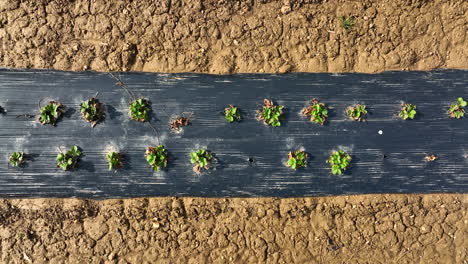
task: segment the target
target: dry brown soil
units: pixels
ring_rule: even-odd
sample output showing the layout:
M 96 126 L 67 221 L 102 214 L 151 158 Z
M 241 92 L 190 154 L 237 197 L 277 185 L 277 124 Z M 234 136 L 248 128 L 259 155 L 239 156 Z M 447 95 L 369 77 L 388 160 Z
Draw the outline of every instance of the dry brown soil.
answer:
M 468 68 L 467 21 L 468 0 L 365 0 L 359 1 L 323 0 L 261 1 L 197 0 L 122 1 L 0 0 L 0 67 L 106 71 L 125 70 L 172 72 L 202 72 L 213 73 L 302 71 L 307 72 L 377 72 L 387 70 L 425 70 L 437 68 Z M 71 199 L 50 199 L 0 200 L 0 263 L 302 263 L 430 263 L 468 264 L 467 217 L 468 194 L 434 194 L 430 195 L 370 195 L 290 199 L 256 198 L 248 199 L 156 198 L 96 201 Z M 346 32 L 340 25 L 339 16 L 355 16 L 357 25 Z
M 467 213 L 468 195 L 435 194 L 431 195 L 375 195 L 285 199 L 259 198 L 243 199 L 239 198 L 221 199 L 191 198 L 157 198 L 93 201 L 72 199 L 68 200 L 60 199 L 4 200 L 0 202 L 0 221 L 1 263 L 237 263 L 406 263 L 467 263 Z
M 100 71 L 130 70 L 139 71 L 228 73 L 239 72 L 285 72 L 289 71 L 310 72 L 375 72 L 387 70 L 426 70 L 436 68 L 468 68 L 467 26 L 468 16 L 468 0 L 288 0 L 282 1 L 260 0 L 188 0 L 130 1 L 78 0 L 74 1 L 58 0 L 0 0 L 0 67 L 54 68 L 64 70 L 79 70 L 90 69 Z M 340 26 L 340 16 L 355 16 L 356 25 L 348 32 Z

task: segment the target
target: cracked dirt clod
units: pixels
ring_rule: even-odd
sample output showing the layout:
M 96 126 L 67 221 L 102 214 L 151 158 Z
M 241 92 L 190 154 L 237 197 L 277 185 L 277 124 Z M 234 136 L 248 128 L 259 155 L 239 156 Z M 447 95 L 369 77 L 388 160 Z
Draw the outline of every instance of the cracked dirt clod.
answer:
M 430 194 L 426 195 L 368 195 L 282 199 L 268 198 L 157 198 L 123 199 L 97 201 L 72 199 L 24 199 L 0 200 L 0 236 L 1 244 L 0 263 L 23 263 L 25 252 L 33 263 L 79 263 L 103 263 L 110 259 L 119 263 L 144 263 L 163 258 L 169 263 L 278 263 L 461 263 L 467 258 L 465 240 L 468 194 Z
M 428 70 L 436 68 L 468 68 L 468 60 L 466 12 L 468 8 L 468 2 L 463 0 L 403 0 L 387 1 L 369 0 L 365 1 L 315 0 L 273 1 L 225 1 L 209 0 L 185 4 L 175 1 L 85 1 L 64 1 L 60 0 L 34 1 L 0 1 L 0 67 L 51 68 L 63 70 L 125 71 L 230 73 L 239 72 L 350 72 L 377 72 L 387 70 Z M 357 19 L 355 24 L 348 32 L 341 27 L 340 18 L 353 16 Z

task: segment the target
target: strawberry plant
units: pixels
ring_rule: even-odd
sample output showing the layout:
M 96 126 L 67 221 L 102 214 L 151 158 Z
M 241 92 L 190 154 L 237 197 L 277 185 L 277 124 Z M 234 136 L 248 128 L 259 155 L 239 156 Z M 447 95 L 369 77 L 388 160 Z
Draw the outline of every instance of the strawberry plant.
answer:
M 134 100 L 133 99 L 129 105 L 129 113 L 132 120 L 135 120 L 140 122 L 144 122 L 149 121 L 150 117 L 151 107 L 151 102 L 148 100 L 143 98 L 139 98 L 139 99 Z
M 239 121 L 241 120 L 241 116 L 240 112 L 238 108 L 232 105 L 229 105 L 224 111 L 225 117 L 228 122 L 231 123 L 235 121 Z
M 403 120 L 412 119 L 414 119 L 416 115 L 416 106 L 412 104 L 408 104 L 404 103 L 403 105 L 402 103 L 402 107 L 400 112 L 399 115 Z
M 14 167 L 19 167 L 23 164 L 25 160 L 25 156 L 23 152 L 14 152 L 10 155 L 9 159 L 9 163 Z
M 354 106 L 349 106 L 346 111 L 346 114 L 352 119 L 356 121 L 364 121 L 368 112 L 365 105 L 358 104 Z
M 158 171 L 164 168 L 166 168 L 169 160 L 168 154 L 163 145 L 159 145 L 156 147 L 148 147 L 146 150 L 145 156 L 148 163 L 153 169 L 153 170 Z
M 337 150 L 339 151 L 336 151 L 328 158 L 326 162 L 329 163 L 331 168 L 332 174 L 337 175 L 341 175 L 349 166 L 351 160 L 351 156 L 345 152 L 341 150 Z
M 80 157 L 82 153 L 81 152 L 77 146 L 73 146 L 70 150 L 64 153 L 62 152 L 57 155 L 56 159 L 57 163 L 57 167 L 61 168 L 65 171 L 75 168 L 78 166 L 79 158 Z
M 192 152 L 191 153 L 191 163 L 194 164 L 193 171 L 197 173 L 199 173 L 204 169 L 209 169 L 211 164 L 212 159 L 213 161 L 213 156 L 211 152 L 204 150 L 206 149 L 199 149 L 198 151 Z
M 170 122 L 170 126 L 171 130 L 176 131 L 180 131 L 182 126 L 188 126 L 190 123 L 190 119 L 187 117 L 182 116 L 178 116 Z
M 307 162 L 308 154 L 304 151 L 298 150 L 294 152 L 289 152 L 287 166 L 290 167 L 295 170 L 302 167 L 306 167 L 307 166 Z
M 266 125 L 270 125 L 274 127 L 278 127 L 282 125 L 280 121 L 282 117 L 283 111 L 281 110 L 285 107 L 281 105 L 274 105 L 272 101 L 268 99 L 264 99 L 263 109 L 262 110 L 258 110 L 260 120 L 263 120 Z
M 328 110 L 327 106 L 323 103 L 320 103 L 318 99 L 314 98 L 312 101 L 312 105 L 308 107 L 303 109 L 301 113 L 305 116 L 310 116 L 310 121 L 313 122 L 317 123 L 323 126 L 328 116 Z
M 93 127 L 105 117 L 105 114 L 103 104 L 96 98 L 93 97 L 85 101 L 80 104 L 80 111 L 83 117 L 87 122 L 91 123 L 92 127 Z
M 106 159 L 108 163 L 108 167 L 109 171 L 119 169 L 123 167 L 123 164 L 121 154 L 117 152 L 112 151 L 108 153 L 107 152 Z
M 464 107 L 468 106 L 467 105 L 467 102 L 461 97 L 459 97 L 455 103 L 451 104 L 451 105 L 448 111 L 450 117 L 459 119 L 463 117 L 465 112 Z
M 51 101 L 46 105 L 40 108 L 40 111 L 39 122 L 44 125 L 46 124 L 50 124 L 54 126 L 55 126 L 58 120 L 64 112 L 64 106 L 60 103 L 55 101 Z

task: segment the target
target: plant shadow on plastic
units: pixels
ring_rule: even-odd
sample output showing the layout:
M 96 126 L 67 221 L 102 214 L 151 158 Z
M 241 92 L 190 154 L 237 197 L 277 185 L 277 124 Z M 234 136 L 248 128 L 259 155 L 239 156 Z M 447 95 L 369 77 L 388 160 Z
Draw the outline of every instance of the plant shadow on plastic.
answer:
M 91 123 L 92 128 L 93 127 L 100 122 L 105 118 L 105 113 L 103 105 L 97 98 L 93 97 L 85 101 L 80 104 L 80 111 L 83 117 L 87 122 Z
M 74 146 L 64 153 L 62 152 L 58 154 L 56 158 L 57 164 L 57 166 L 65 171 L 67 171 L 78 167 L 79 162 L 79 158 L 80 158 L 82 154 L 78 146 Z
M 272 127 L 277 127 L 281 126 L 281 121 L 283 118 L 283 110 L 284 106 L 280 105 L 275 105 L 272 101 L 268 99 L 264 99 L 263 104 L 263 108 L 262 110 L 258 110 L 258 115 L 259 120 L 261 120 L 267 125 L 274 126 Z
M 212 160 L 213 160 L 213 155 L 211 152 L 204 149 L 200 149 L 198 150 L 190 153 L 191 157 L 191 163 L 194 164 L 193 169 L 194 172 L 198 174 L 204 169 L 206 170 L 210 169 Z

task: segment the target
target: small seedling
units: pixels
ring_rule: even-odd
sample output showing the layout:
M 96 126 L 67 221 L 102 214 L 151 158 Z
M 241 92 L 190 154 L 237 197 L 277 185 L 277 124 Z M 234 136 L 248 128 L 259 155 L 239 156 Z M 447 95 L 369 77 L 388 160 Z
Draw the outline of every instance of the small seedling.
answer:
M 64 112 L 64 107 L 61 103 L 54 101 L 50 101 L 47 105 L 43 106 L 40 110 L 39 122 L 44 125 L 46 124 L 50 124 L 54 126 L 55 126 L 58 120 Z
M 404 104 L 406 103 L 402 104 L 402 107 L 400 112 L 399 115 L 403 120 L 412 119 L 414 119 L 416 115 L 416 106 L 412 104 Z
M 210 152 L 205 150 L 206 149 L 200 149 L 198 151 L 192 152 L 191 153 L 191 163 L 194 164 L 193 170 L 194 172 L 199 173 L 204 169 L 209 169 L 211 164 L 212 159 L 213 161 L 213 156 Z
M 425 159 L 426 162 L 432 162 L 438 159 L 438 157 L 436 155 L 432 154 L 428 155 L 426 155 L 424 159 Z
M 145 156 L 148 163 L 153 169 L 153 170 L 158 171 L 164 168 L 166 168 L 169 160 L 168 154 L 163 145 L 159 145 L 156 147 L 148 147 L 146 150 Z
M 80 111 L 83 117 L 87 122 L 91 123 L 92 127 L 93 127 L 105 117 L 105 115 L 104 108 L 102 103 L 100 103 L 98 99 L 93 97 L 85 101 L 80 104 Z
M 328 116 L 328 110 L 327 106 L 323 103 L 320 103 L 318 99 L 314 98 L 312 101 L 312 105 L 308 107 L 303 109 L 301 113 L 305 116 L 310 116 L 310 121 L 313 122 L 323 125 L 324 125 L 326 120 Z
M 129 105 L 129 114 L 132 120 L 135 120 L 140 122 L 144 122 L 149 121 L 150 117 L 151 107 L 151 103 L 149 100 L 142 98 L 138 98 L 140 99 L 133 100 Z
M 337 150 L 339 151 L 336 151 L 330 156 L 326 162 L 329 163 L 331 168 L 332 174 L 337 175 L 341 175 L 349 166 L 351 160 L 351 156 L 345 152 L 341 150 Z
M 281 126 L 281 120 L 283 112 L 282 109 L 285 107 L 281 105 L 274 105 L 272 101 L 268 99 L 264 99 L 263 109 L 262 110 L 258 110 L 260 120 L 263 120 L 266 125 L 270 125 L 274 127 L 278 127 Z
M 183 126 L 187 126 L 190 124 L 190 120 L 188 117 L 178 116 L 170 122 L 170 126 L 171 130 L 179 132 Z
M 344 17 L 343 15 L 340 19 L 341 25 L 346 31 L 349 31 L 355 24 L 355 18 L 353 16 L 349 17 Z
M 350 118 L 356 121 L 365 121 L 366 116 L 368 112 L 365 105 L 358 104 L 355 106 L 351 106 L 347 108 L 346 113 Z
M 298 150 L 294 152 L 289 152 L 287 166 L 290 167 L 295 170 L 302 167 L 306 167 L 307 166 L 307 162 L 308 154 L 304 151 Z
M 122 158 L 120 153 L 111 151 L 106 155 L 106 159 L 108 163 L 108 167 L 109 171 L 119 169 L 123 167 L 123 165 Z
M 463 117 L 465 112 L 464 107 L 468 106 L 467 105 L 467 102 L 461 97 L 459 97 L 456 102 L 451 105 L 448 111 L 450 117 L 459 119 Z
M 25 156 L 23 152 L 13 152 L 10 157 L 9 160 L 10 164 L 14 167 L 19 167 L 23 164 L 25 160 Z
M 240 112 L 238 108 L 232 105 L 229 105 L 229 107 L 225 108 L 224 112 L 226 120 L 230 123 L 231 123 L 235 121 L 239 121 L 241 120 L 241 116 Z
M 73 146 L 70 150 L 65 153 L 62 152 L 58 154 L 56 158 L 57 162 L 57 167 L 61 168 L 65 171 L 75 168 L 78 166 L 79 157 L 80 157 L 82 153 L 81 152 L 77 146 Z

